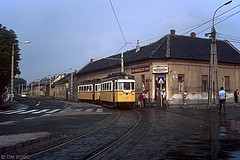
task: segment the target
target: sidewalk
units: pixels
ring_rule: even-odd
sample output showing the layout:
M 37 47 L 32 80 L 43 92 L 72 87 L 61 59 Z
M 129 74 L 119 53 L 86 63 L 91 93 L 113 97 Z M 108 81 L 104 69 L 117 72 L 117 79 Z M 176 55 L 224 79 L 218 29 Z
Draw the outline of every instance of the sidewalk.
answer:
M 13 100 L 13 102 L 8 102 L 4 104 L 0 104 L 0 109 L 7 107 L 13 106 L 14 105 L 18 103 L 17 101 Z
M 189 104 L 185 105 L 181 104 L 162 104 L 162 108 L 173 109 L 204 109 L 215 108 L 219 108 L 219 104 L 210 106 L 207 104 Z M 226 108 L 229 107 L 240 107 L 239 103 L 238 105 L 234 103 L 226 103 Z M 160 102 L 155 102 L 151 104 L 151 107 L 159 107 L 161 106 Z
M 24 133 L 9 135 L 4 135 L 0 136 L 0 143 L 1 141 L 0 148 L 0 155 L 4 155 L 4 153 L 10 152 L 16 150 L 25 146 L 26 146 L 39 142 L 47 139 L 51 137 L 50 133 L 44 132 L 40 132 L 36 133 Z M 1 160 L 1 156 L 0 158 Z

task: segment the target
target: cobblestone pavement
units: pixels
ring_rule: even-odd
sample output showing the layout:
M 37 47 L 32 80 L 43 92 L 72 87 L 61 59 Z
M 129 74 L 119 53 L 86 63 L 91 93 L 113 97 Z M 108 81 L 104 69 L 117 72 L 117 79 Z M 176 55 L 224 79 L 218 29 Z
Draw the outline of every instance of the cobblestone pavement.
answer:
M 89 134 L 88 136 L 84 136 L 71 142 L 56 148 L 54 148 L 48 151 L 32 157 L 32 158 L 37 159 L 52 159 L 50 158 L 59 159 L 85 159 L 84 157 L 97 149 L 102 146 L 112 141 L 117 137 L 128 130 L 132 125 L 134 125 L 135 121 L 133 121 L 137 118 L 133 118 L 137 115 L 135 113 L 130 111 L 125 111 L 127 112 L 123 112 L 121 116 L 116 122 L 111 125 L 104 125 L 102 129 L 97 131 L 97 133 Z M 126 122 L 127 118 L 129 120 Z
M 205 148 L 202 145 L 205 141 L 210 142 L 214 140 L 217 141 L 222 139 L 213 138 L 221 134 L 220 129 L 215 130 L 216 134 L 211 136 L 208 134 L 212 129 L 213 124 L 221 124 L 221 117 L 218 112 L 218 109 L 190 109 L 192 108 L 184 109 L 168 109 L 164 110 L 159 108 L 144 108 L 142 109 L 137 109 L 149 115 L 149 121 L 150 125 L 146 128 L 145 127 L 144 135 L 138 138 L 132 138 L 125 141 L 125 142 L 114 149 L 110 150 L 97 158 L 98 159 L 180 159 L 184 158 L 193 159 L 199 158 L 202 159 L 218 159 L 225 155 L 225 158 L 240 158 L 234 155 L 239 152 L 239 143 L 235 144 L 235 148 L 232 146 L 232 156 L 226 154 L 224 155 L 220 145 L 218 146 L 219 150 L 214 150 L 214 148 L 209 147 L 210 152 L 194 152 L 191 153 L 193 145 L 195 147 L 195 151 L 204 151 Z M 227 114 L 225 117 L 225 121 L 234 120 L 238 120 L 240 116 L 240 108 L 234 108 L 232 107 L 227 109 Z M 196 143 L 192 143 L 186 146 L 182 145 L 192 136 L 196 136 L 202 133 L 206 133 L 201 136 Z M 238 127 L 238 136 L 233 139 L 239 141 L 240 137 L 239 135 L 240 127 Z M 230 135 L 224 139 L 231 139 L 231 135 Z M 226 130 L 230 130 L 230 128 L 226 128 Z M 183 150 L 179 150 L 180 147 Z M 204 144 L 209 146 L 207 143 Z

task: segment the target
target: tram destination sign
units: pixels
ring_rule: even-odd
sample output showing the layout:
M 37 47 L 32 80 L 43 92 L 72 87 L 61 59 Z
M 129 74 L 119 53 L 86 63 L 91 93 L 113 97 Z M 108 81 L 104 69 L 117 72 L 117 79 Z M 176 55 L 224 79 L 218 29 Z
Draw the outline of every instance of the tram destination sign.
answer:
M 168 73 L 168 66 L 161 66 L 157 67 L 153 67 L 152 69 L 152 73 Z

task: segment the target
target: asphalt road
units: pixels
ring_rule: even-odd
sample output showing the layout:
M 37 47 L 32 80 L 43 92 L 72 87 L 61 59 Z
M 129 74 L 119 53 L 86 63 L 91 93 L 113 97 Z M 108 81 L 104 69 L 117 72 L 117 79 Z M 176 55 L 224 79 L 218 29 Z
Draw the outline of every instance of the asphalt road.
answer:
M 0 123 L 17 122 L 33 117 L 42 115 L 47 114 L 52 114 L 60 111 L 67 107 L 67 104 L 63 102 L 54 101 L 46 99 L 36 98 L 38 99 L 20 98 L 16 98 L 17 102 L 13 103 L 0 108 L 0 113 L 1 117 L 0 119 Z

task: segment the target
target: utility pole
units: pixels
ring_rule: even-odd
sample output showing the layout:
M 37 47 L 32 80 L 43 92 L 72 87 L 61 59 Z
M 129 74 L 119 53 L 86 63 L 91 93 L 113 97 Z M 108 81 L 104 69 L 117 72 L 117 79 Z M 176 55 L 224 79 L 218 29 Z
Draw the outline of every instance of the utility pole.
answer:
M 210 64 L 209 85 L 209 105 L 215 104 L 217 103 L 218 89 L 218 72 L 217 55 L 216 38 L 216 31 L 213 24 L 213 26 L 211 30 L 211 51 Z
M 208 101 L 208 105 L 211 106 L 213 104 L 217 104 L 218 94 L 218 70 L 217 53 L 216 35 L 216 31 L 214 25 L 214 19 L 217 11 L 222 7 L 231 3 L 233 1 L 231 0 L 230 0 L 216 9 L 213 15 L 212 23 L 211 34 L 211 54 L 210 58 L 209 73 L 209 84 Z
M 50 82 L 49 95 L 51 99 L 51 82 L 52 84 L 51 79 L 51 75 L 50 78 Z
M 123 53 L 122 51 L 121 56 L 120 58 L 105 58 L 103 59 L 107 59 L 120 60 L 121 62 L 121 71 L 120 71 L 122 75 L 124 72 L 124 64 Z
M 73 72 L 71 72 L 71 80 L 70 78 L 71 87 L 70 89 L 72 90 L 70 92 L 71 100 L 73 100 Z
M 123 75 L 124 71 L 124 66 L 123 55 L 123 51 L 121 54 L 121 72 Z

